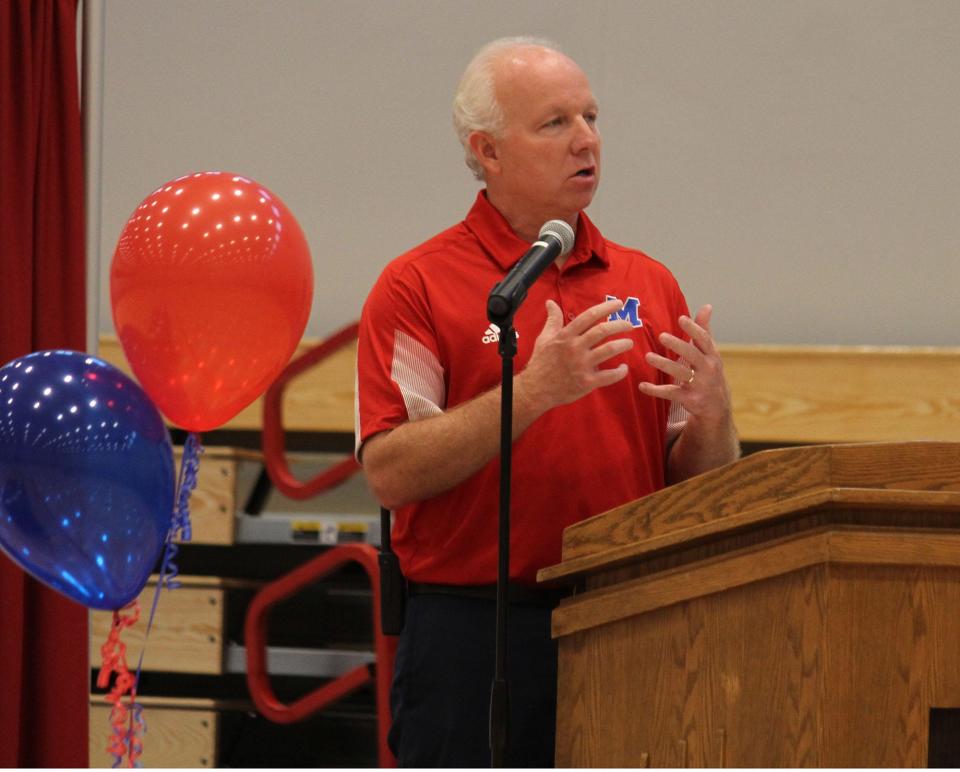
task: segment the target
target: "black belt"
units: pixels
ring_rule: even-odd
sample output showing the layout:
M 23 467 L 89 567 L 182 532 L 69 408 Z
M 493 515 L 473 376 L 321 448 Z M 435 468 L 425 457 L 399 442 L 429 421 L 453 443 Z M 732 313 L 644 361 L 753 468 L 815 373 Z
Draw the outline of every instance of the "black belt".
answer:
M 423 583 L 408 581 L 407 588 L 410 596 L 430 594 L 446 595 L 495 601 L 497 584 L 475 585 L 454 585 Z M 510 583 L 508 587 L 508 596 L 511 604 L 536 606 L 552 608 L 558 605 L 561 600 L 571 594 L 570 588 L 541 588 L 518 584 Z

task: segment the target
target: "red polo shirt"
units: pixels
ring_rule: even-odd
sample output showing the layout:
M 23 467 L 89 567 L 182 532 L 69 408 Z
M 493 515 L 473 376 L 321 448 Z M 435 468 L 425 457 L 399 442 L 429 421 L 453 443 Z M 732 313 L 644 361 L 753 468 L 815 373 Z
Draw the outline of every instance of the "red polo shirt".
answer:
M 630 374 L 619 383 L 594 391 L 574 403 L 552 409 L 533 423 L 513 445 L 511 578 L 531 585 L 539 568 L 559 562 L 562 530 L 568 525 L 663 488 L 670 403 L 640 394 L 640 381 L 666 382 L 665 377 L 643 360 L 647 350 L 673 357 L 656 339 L 663 330 L 684 338 L 676 319 L 689 310 L 672 273 L 644 253 L 606 241 L 585 214 L 581 212 L 575 247 L 560 271 L 553 263 L 531 288 L 513 323 L 519 335 L 515 369 L 522 372 L 546 319 L 545 300 L 556 301 L 568 320 L 610 296 L 625 302 L 623 315 L 633 323 L 634 348 L 605 364 L 604 368 L 627 362 Z M 357 448 L 371 436 L 411 420 L 427 419 L 497 386 L 502 366 L 497 349 L 498 334 L 486 319 L 486 300 L 490 290 L 528 248 L 481 192 L 465 220 L 391 262 L 373 288 L 362 311 L 358 353 Z M 496 582 L 499 457 L 447 493 L 399 509 L 395 514 L 393 544 L 405 576 L 412 581 L 449 584 L 484 584 Z

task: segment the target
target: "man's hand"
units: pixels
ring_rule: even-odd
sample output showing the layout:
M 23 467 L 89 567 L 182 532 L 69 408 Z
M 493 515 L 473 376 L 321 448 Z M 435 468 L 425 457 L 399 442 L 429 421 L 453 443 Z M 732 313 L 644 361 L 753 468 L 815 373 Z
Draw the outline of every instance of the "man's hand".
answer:
M 679 316 L 679 325 L 690 337 L 690 341 L 685 341 L 667 332 L 660 333 L 659 339 L 662 345 L 677 354 L 684 361 L 676 361 L 652 352 L 646 353 L 646 362 L 675 380 L 676 384 L 656 385 L 645 381 L 638 387 L 646 395 L 678 402 L 692 415 L 704 421 L 722 421 L 730 412 L 730 391 L 725 377 L 722 360 L 710 329 L 712 307 L 706 304 L 698 311 L 695 321 L 686 316 Z
M 667 332 L 661 333 L 659 339 L 662 345 L 680 356 L 681 362 L 650 352 L 645 355 L 649 364 L 672 378 L 677 383 L 660 385 L 644 382 L 638 386 L 643 394 L 680 403 L 689 414 L 687 424 L 672 447 L 668 461 L 668 481 L 676 482 L 735 460 L 739 455 L 739 445 L 732 415 L 730 390 L 724 372 L 722 360 L 710 329 L 712 306 L 704 305 L 693 320 L 686 316 L 679 317 L 679 325 L 690 337 L 690 341 L 685 341 Z
M 591 307 L 564 326 L 562 312 L 554 301 L 546 300 L 547 320 L 534 345 L 534 350 L 526 367 L 517 377 L 515 389 L 518 401 L 522 401 L 523 408 L 537 417 L 555 406 L 571 403 L 595 389 L 616 383 L 626 377 L 628 370 L 627 365 L 622 363 L 614 368 L 601 369 L 602 363 L 633 348 L 633 338 L 608 339 L 612 336 L 633 332 L 628 320 L 607 321 L 609 316 L 623 307 L 619 300 L 610 300 Z

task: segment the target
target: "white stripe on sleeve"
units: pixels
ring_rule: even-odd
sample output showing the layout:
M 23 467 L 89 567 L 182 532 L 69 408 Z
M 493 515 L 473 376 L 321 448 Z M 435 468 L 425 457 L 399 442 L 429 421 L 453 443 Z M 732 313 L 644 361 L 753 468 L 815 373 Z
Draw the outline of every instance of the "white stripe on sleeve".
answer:
M 666 429 L 666 443 L 668 447 L 675 441 L 686 424 L 688 413 L 684 407 L 678 402 L 672 402 L 670 408 L 668 415 Z
M 445 391 L 442 366 L 434 354 L 425 346 L 404 332 L 397 330 L 395 336 L 391 378 L 398 386 L 403 397 L 409 420 L 414 421 L 441 414 L 445 399 Z

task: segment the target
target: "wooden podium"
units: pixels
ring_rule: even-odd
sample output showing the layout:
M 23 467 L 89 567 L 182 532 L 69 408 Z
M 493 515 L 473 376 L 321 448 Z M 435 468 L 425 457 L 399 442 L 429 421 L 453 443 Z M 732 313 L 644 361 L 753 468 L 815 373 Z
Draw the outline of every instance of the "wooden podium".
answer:
M 900 443 L 793 448 L 760 453 L 567 528 L 561 564 L 540 571 L 541 582 L 578 581 L 582 590 L 562 603 L 552 617 L 560 652 L 556 762 L 561 767 L 725 766 L 744 767 L 870 767 L 927 766 L 929 716 L 935 708 L 960 708 L 960 443 Z

